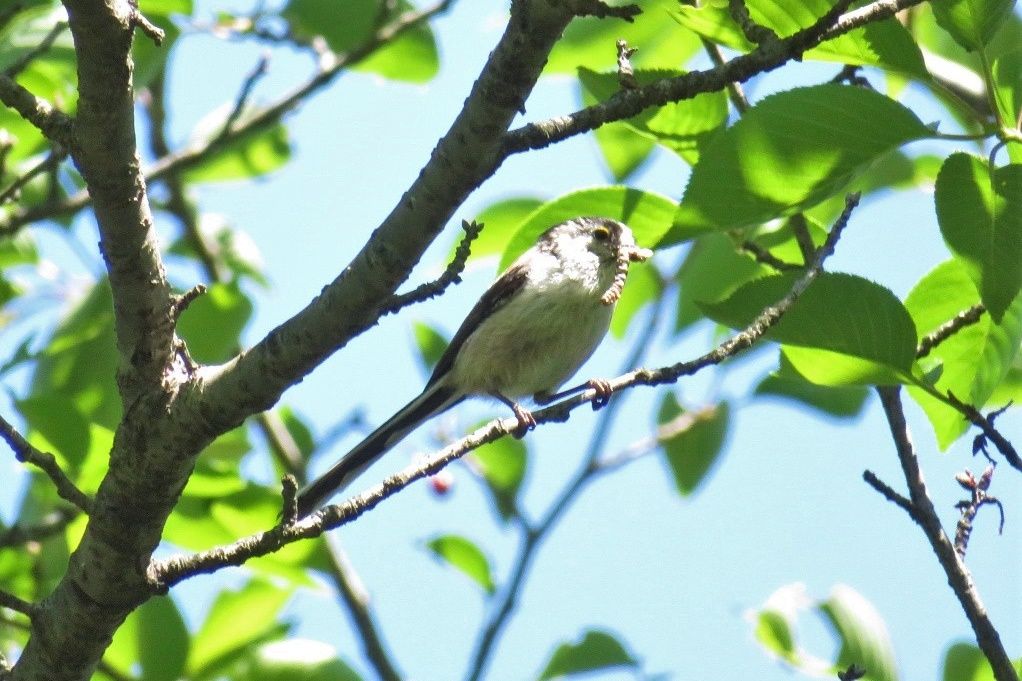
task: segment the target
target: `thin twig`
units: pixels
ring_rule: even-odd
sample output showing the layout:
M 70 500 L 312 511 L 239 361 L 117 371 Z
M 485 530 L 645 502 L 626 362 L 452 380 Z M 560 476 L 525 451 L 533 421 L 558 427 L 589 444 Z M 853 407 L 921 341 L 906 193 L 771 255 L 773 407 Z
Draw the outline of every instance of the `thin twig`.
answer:
M 157 46 L 161 46 L 165 36 L 164 30 L 157 26 L 141 13 L 137 6 L 132 8 L 132 23 Z
M 898 457 L 910 494 L 910 503 L 915 512 L 910 515 L 923 531 L 948 579 L 949 584 L 957 597 L 976 636 L 977 643 L 990 663 L 997 681 L 1019 681 L 1013 665 L 1000 640 L 998 632 L 991 622 L 970 574 L 944 530 L 928 493 L 905 417 L 900 395 L 901 386 L 879 386 L 877 390 L 888 422 Z
M 35 615 L 36 605 L 20 598 L 6 591 L 0 590 L 0 607 L 5 608 L 19 612 L 31 618 Z
M 29 443 L 7 420 L 0 416 L 0 435 L 8 444 L 14 452 L 17 461 L 31 463 L 43 471 L 51 480 L 54 484 L 58 495 L 87 514 L 91 512 L 92 504 L 92 499 L 79 490 L 58 464 L 55 457 L 50 453 L 41 451 Z
M 985 416 L 975 407 L 960 400 L 953 393 L 947 392 L 945 403 L 959 411 L 968 420 L 982 430 L 982 434 L 978 438 L 974 451 L 983 448 L 988 440 L 992 442 L 1005 459 L 1012 467 L 1022 471 L 1022 459 L 1010 441 L 999 432 L 994 425 L 994 420 L 1004 409 L 992 412 L 990 416 Z
M 465 233 L 455 252 L 451 261 L 443 273 L 435 280 L 425 283 L 406 293 L 393 295 L 381 308 L 381 315 L 392 314 L 406 307 L 441 295 L 450 285 L 461 282 L 461 274 L 464 270 L 466 262 L 471 252 L 471 243 L 476 239 L 483 228 L 483 224 L 462 220 L 462 227 Z
M 213 140 L 214 144 L 230 135 L 234 127 L 248 104 L 252 91 L 261 78 L 267 75 L 270 55 L 266 52 L 261 55 L 256 65 L 246 77 L 234 103 L 232 110 L 228 116 L 220 132 Z
M 14 180 L 8 188 L 0 192 L 0 206 L 12 200 L 16 199 L 20 191 L 37 176 L 42 173 L 54 168 L 67 156 L 67 152 L 65 148 L 54 142 L 54 147 L 48 156 L 23 174 Z
M 69 148 L 73 140 L 72 130 L 73 124 L 72 119 L 45 100 L 36 96 L 9 76 L 0 75 L 0 101 L 17 112 L 24 119 L 36 127 L 49 139 Z
M 772 30 L 753 21 L 744 0 L 729 0 L 729 12 L 732 18 L 738 25 L 746 39 L 750 42 L 759 45 L 779 42 L 779 36 Z
M 798 264 L 786 262 L 776 257 L 768 250 L 755 242 L 751 240 L 745 240 L 739 244 L 739 250 L 752 254 L 757 262 L 768 266 L 780 272 L 802 270 L 803 266 Z
M 79 509 L 61 508 L 48 513 L 35 524 L 28 526 L 16 524 L 0 534 L 0 548 L 19 545 L 29 542 L 41 540 L 63 531 L 80 513 Z
M 959 313 L 953 318 L 919 340 L 916 354 L 917 360 L 926 357 L 935 348 L 962 329 L 978 322 L 986 310 L 985 306 L 981 302 Z

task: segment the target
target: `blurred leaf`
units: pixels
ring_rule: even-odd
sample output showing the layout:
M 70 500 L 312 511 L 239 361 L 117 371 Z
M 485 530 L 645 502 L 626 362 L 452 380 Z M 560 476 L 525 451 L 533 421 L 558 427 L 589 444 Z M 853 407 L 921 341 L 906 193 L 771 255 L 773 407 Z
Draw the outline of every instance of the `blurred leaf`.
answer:
M 828 61 L 861 66 L 873 66 L 923 79 L 928 78 L 919 50 L 906 29 L 895 19 L 871 23 L 823 43 L 803 55 L 804 59 Z M 679 23 L 697 34 L 717 43 L 745 52 L 752 51 L 753 45 L 747 41 L 727 10 L 726 3 L 707 3 L 700 7 L 681 4 L 670 15 Z M 764 0 L 748 0 L 746 4 L 754 21 L 773 30 L 783 38 L 809 26 L 832 8 L 826 0 L 803 0 L 783 2 Z
M 399 0 L 385 11 L 379 0 L 290 0 L 281 15 L 288 22 L 294 35 L 307 42 L 321 35 L 334 52 L 343 53 L 357 49 L 371 40 L 378 27 L 391 21 L 405 12 L 415 8 L 405 0 Z M 372 72 L 390 79 L 419 83 L 427 82 L 438 72 L 439 64 L 436 42 L 428 25 L 423 24 L 408 30 L 379 48 L 355 66 L 356 70 Z
M 728 114 L 727 96 L 723 91 L 700 94 L 693 98 L 648 109 L 624 122 L 632 129 L 677 152 L 689 163 L 694 163 L 698 158 L 699 151 L 726 122 Z M 621 90 L 617 72 L 599 73 L 581 67 L 578 71 L 579 80 L 589 97 L 583 99 L 586 104 L 596 101 L 605 102 Z M 681 71 L 660 69 L 656 70 L 635 70 L 635 76 L 640 85 L 648 85 L 657 81 L 681 75 Z
M 779 397 L 792 400 L 813 408 L 835 417 L 848 418 L 861 414 L 869 393 L 865 386 L 846 386 L 834 387 L 814 384 L 803 377 L 787 362 L 782 353 L 781 358 L 782 366 L 780 370 L 763 378 L 754 390 L 754 394 Z
M 413 334 L 420 360 L 427 373 L 431 372 L 445 351 L 449 343 L 448 339 L 435 328 L 423 322 L 415 321 L 412 325 Z
M 789 621 L 780 613 L 769 610 L 760 610 L 756 615 L 756 623 L 754 635 L 758 643 L 770 652 L 793 665 L 797 664 L 799 657 L 796 649 L 792 630 Z
M 520 439 L 502 438 L 480 447 L 471 453 L 470 460 L 486 482 L 493 496 L 496 508 L 502 519 L 506 521 L 514 514 L 517 506 L 517 496 L 527 468 L 527 447 Z
M 987 314 L 975 324 L 965 327 L 932 350 L 927 360 L 941 363 L 942 370 L 935 387 L 942 392 L 951 391 L 960 399 L 981 409 L 997 386 L 1008 373 L 1022 339 L 1022 300 L 1016 300 L 1007 310 L 1000 324 L 994 324 Z M 962 263 L 956 259 L 940 264 L 923 277 L 908 295 L 905 304 L 922 336 L 926 335 L 978 302 L 979 294 Z M 945 449 L 968 429 L 969 425 L 957 411 L 945 405 L 918 388 L 909 387 L 909 394 L 920 404 L 933 426 L 940 448 Z
M 942 677 L 943 681 L 995 681 L 995 676 L 988 660 L 979 648 L 969 643 L 956 643 L 951 645 L 945 654 Z
M 948 246 L 963 263 L 980 292 L 982 300 L 995 321 L 999 321 L 1007 308 L 1022 288 L 1022 165 L 1011 165 L 999 168 L 991 175 L 986 160 L 963 153 L 955 153 L 947 158 L 937 179 L 935 202 L 941 232 Z
M 216 363 L 225 361 L 234 355 L 239 345 L 240 335 L 252 314 L 252 304 L 236 283 L 215 283 L 210 285 L 206 293 L 195 299 L 181 315 L 177 328 L 178 332 L 186 342 L 191 356 L 197 361 L 204 363 Z
M 173 46 L 180 36 L 180 30 L 167 14 L 159 11 L 155 12 L 143 6 L 142 10 L 147 18 L 155 25 L 164 31 L 164 39 L 159 47 L 146 36 L 133 41 L 131 53 L 134 65 L 133 78 L 133 85 L 136 92 L 151 85 L 152 81 L 164 68 Z M 175 10 L 175 12 L 187 15 L 191 13 L 190 3 L 177 3 L 188 6 L 181 11 Z M 143 5 L 158 5 L 163 3 L 143 2 Z
M 147 601 L 129 615 L 127 619 L 115 633 L 113 641 L 104 656 L 104 661 L 127 676 L 137 662 L 140 666 L 145 681 L 175 681 L 182 676 L 189 651 L 190 639 L 185 623 L 172 598 L 168 596 L 156 596 Z
M 361 677 L 338 657 L 336 649 L 328 644 L 314 640 L 289 638 L 284 640 L 268 642 L 259 646 L 250 659 L 243 664 L 236 678 L 240 681 L 342 681 L 361 681 Z
M 652 139 L 639 133 L 625 123 L 619 122 L 613 122 L 602 125 L 592 132 L 613 180 L 619 183 L 623 182 L 628 178 L 649 159 L 656 145 Z
M 442 535 L 428 541 L 426 545 L 435 556 L 461 572 L 475 582 L 488 594 L 494 593 L 495 587 L 489 562 L 481 550 L 473 543 L 464 537 L 453 535 Z
M 820 611 L 829 621 L 842 644 L 835 665 L 840 668 L 846 668 L 853 663 L 867 671 L 864 681 L 897 681 L 897 674 L 891 641 L 882 617 L 873 605 L 851 587 L 839 584 L 833 588 L 829 599 L 818 606 Z
M 670 244 L 709 230 L 747 226 L 796 212 L 842 190 L 859 173 L 871 163 L 901 144 L 933 134 L 910 110 L 880 94 L 861 88 L 827 84 L 790 90 L 768 96 L 749 110 L 737 123 L 711 140 L 694 168 L 666 242 Z M 879 128 L 872 122 L 883 119 L 884 125 Z
M 502 253 L 517 227 L 537 208 L 543 203 L 541 199 L 523 196 L 501 200 L 489 205 L 475 217 L 475 221 L 484 225 L 484 229 L 472 243 L 470 260 Z M 458 236 L 450 251 L 450 257 L 452 257 L 464 234 L 459 231 Z
M 615 307 L 611 324 L 611 333 L 616 338 L 623 338 L 627 332 L 629 325 L 639 311 L 662 294 L 663 290 L 660 273 L 653 262 L 647 261 L 630 264 L 627 283 L 618 302 Z
M 35 396 L 15 401 L 17 408 L 25 418 L 28 425 L 27 438 L 31 444 L 44 451 L 48 451 L 56 455 L 58 459 L 70 466 L 72 478 L 85 459 L 90 445 L 90 433 L 88 421 L 80 412 L 71 398 L 59 394 L 48 394 Z
M 997 103 L 1003 117 L 1007 120 L 1017 120 L 1022 110 L 1022 49 L 1017 49 L 1001 56 L 994 61 L 992 68 L 994 76 Z
M 693 421 L 684 428 L 665 437 L 661 434 L 660 444 L 672 473 L 678 492 L 684 496 L 692 494 L 699 486 L 722 453 L 728 427 L 729 409 L 725 401 L 712 408 L 706 408 L 692 415 Z M 657 420 L 661 429 L 682 415 L 683 411 L 672 392 L 666 392 L 659 409 Z
M 315 438 L 311 430 L 304 419 L 297 414 L 293 409 L 287 406 L 282 406 L 277 410 L 277 414 L 297 446 L 302 458 L 307 461 L 315 450 L 316 446 Z
M 635 669 L 639 668 L 639 663 L 615 637 L 607 632 L 596 630 L 587 630 L 579 643 L 563 643 L 555 650 L 539 677 L 539 681 L 585 673 L 597 670 L 619 667 L 629 667 Z
M 121 413 L 121 403 L 115 380 L 119 360 L 114 332 L 112 302 L 108 281 L 104 279 L 96 284 L 75 308 L 58 326 L 46 346 L 39 354 L 31 384 L 30 397 L 53 395 L 60 395 L 73 400 L 75 407 L 87 420 L 96 422 L 109 429 L 116 429 Z
M 696 301 L 720 299 L 739 285 L 759 276 L 773 272 L 768 268 L 758 264 L 751 257 L 738 253 L 731 239 L 723 233 L 711 232 L 695 239 L 678 272 L 677 280 L 678 286 L 677 309 L 674 328 L 676 334 L 704 317 Z
M 786 355 L 800 373 L 813 382 L 832 385 L 863 380 L 868 383 L 901 382 L 900 374 L 907 374 L 913 368 L 917 338 L 914 322 L 902 304 L 888 289 L 862 278 L 849 274 L 822 273 L 788 311 L 766 334 L 767 339 L 797 347 L 785 349 Z M 741 286 L 722 302 L 701 304 L 703 311 L 712 319 L 736 329 L 745 327 L 765 308 L 779 301 L 801 275 L 797 272 L 760 278 Z M 814 353 L 799 352 L 799 347 L 816 349 Z M 806 362 L 809 357 L 817 357 L 817 361 Z M 853 367 L 855 371 L 850 375 L 846 372 Z
M 212 213 L 202 213 L 199 218 L 199 229 L 202 235 L 206 249 L 218 265 L 223 265 L 237 277 L 248 277 L 265 288 L 269 283 L 264 273 L 264 262 L 257 245 L 247 232 L 231 225 L 223 215 Z M 182 236 L 171 245 L 169 252 L 199 261 L 199 256 L 188 236 Z
M 1007 17 L 1012 11 L 1015 0 L 932 0 L 932 7 L 937 23 L 952 36 L 957 43 L 967 50 L 976 50 L 988 43 Z
M 0 269 L 4 269 L 18 265 L 27 264 L 36 264 L 40 261 L 34 238 L 29 230 L 21 230 L 0 240 Z
M 221 435 L 205 448 L 197 459 L 195 468 L 182 493 L 182 497 L 195 497 L 213 499 L 218 499 L 243 489 L 247 486 L 240 474 L 240 462 L 242 457 L 252 449 L 246 428 L 242 426 Z
M 544 73 L 574 73 L 579 66 L 595 70 L 603 70 L 616 67 L 616 55 L 615 44 L 618 39 L 626 40 L 629 45 L 642 47 L 631 60 L 636 68 L 674 67 L 685 62 L 702 48 L 696 37 L 681 33 L 667 20 L 668 14 L 677 4 L 671 0 L 637 0 L 643 11 L 633 22 L 610 21 L 594 17 L 582 17 L 572 21 L 552 49 Z
M 286 127 L 279 122 L 266 127 L 262 127 L 225 143 L 215 145 L 201 161 L 184 171 L 184 178 L 190 182 L 210 182 L 230 180 L 246 180 L 265 175 L 281 167 L 291 158 L 291 148 Z M 200 120 L 192 134 L 191 144 L 199 144 L 215 138 L 220 134 L 234 105 L 229 103 L 216 109 Z M 241 125 L 258 114 L 258 110 L 254 109 L 242 112 L 233 127 Z
M 668 228 L 676 205 L 669 199 L 654 193 L 622 186 L 608 186 L 575 191 L 548 202 L 538 208 L 523 222 L 510 240 L 502 256 L 500 268 L 505 269 L 520 255 L 531 247 L 545 230 L 566 220 L 580 216 L 599 216 L 614 219 L 628 224 L 640 246 L 651 248 L 657 245 Z
M 205 676 L 220 662 L 225 658 L 257 644 L 269 633 L 274 630 L 278 613 L 291 595 L 291 589 L 282 589 L 263 579 L 253 579 L 240 589 L 221 591 L 193 639 L 188 661 L 188 674 L 194 676 Z

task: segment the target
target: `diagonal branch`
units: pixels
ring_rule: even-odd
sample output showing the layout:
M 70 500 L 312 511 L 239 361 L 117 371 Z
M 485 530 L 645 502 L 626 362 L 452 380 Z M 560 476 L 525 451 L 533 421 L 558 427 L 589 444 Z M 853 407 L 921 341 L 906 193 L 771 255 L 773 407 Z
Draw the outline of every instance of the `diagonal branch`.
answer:
M 647 108 L 692 98 L 701 93 L 722 90 L 732 83 L 743 82 L 756 75 L 772 70 L 792 59 L 799 59 L 804 52 L 826 41 L 866 24 L 894 16 L 897 12 L 923 2 L 923 0 L 877 0 L 868 5 L 835 17 L 831 11 L 813 25 L 777 42 L 767 42 L 748 54 L 737 57 L 721 66 L 701 71 L 693 71 L 678 77 L 665 79 L 634 89 L 620 91 L 606 101 L 566 115 L 527 124 L 506 134 L 502 157 L 533 149 L 538 149 L 599 127 L 606 123 L 630 118 Z M 835 8 L 848 5 L 843 0 Z
M 73 119 L 57 109 L 52 104 L 41 98 L 36 96 L 15 81 L 8 75 L 0 74 L 0 99 L 5 105 L 18 112 L 23 118 L 41 131 L 47 138 L 59 143 L 66 147 L 70 146 L 72 139 Z
M 900 387 L 882 386 L 877 388 L 909 491 L 909 498 L 913 511 L 909 514 L 923 531 L 937 558 L 976 635 L 978 645 L 990 663 L 997 681 L 1018 681 L 1018 676 L 980 597 L 968 569 L 959 557 L 952 542 L 944 531 L 929 495 L 907 425 L 900 396 Z
M 60 467 L 52 453 L 42 451 L 31 445 L 7 420 L 0 416 L 0 435 L 8 444 L 14 452 L 18 461 L 30 463 L 42 470 L 52 481 L 59 496 L 86 513 L 90 513 L 92 506 L 92 499 L 81 491 Z

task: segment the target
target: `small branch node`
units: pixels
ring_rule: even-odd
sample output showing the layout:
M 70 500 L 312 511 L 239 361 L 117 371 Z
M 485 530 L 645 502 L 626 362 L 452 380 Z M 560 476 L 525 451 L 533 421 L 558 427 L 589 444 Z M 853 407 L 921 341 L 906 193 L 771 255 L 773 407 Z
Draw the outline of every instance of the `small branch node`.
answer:
M 281 482 L 282 509 L 281 522 L 281 527 L 289 527 L 294 525 L 298 519 L 298 506 L 297 502 L 298 488 L 297 480 L 293 474 L 287 474 L 282 477 Z
M 0 590 L 0 607 L 6 608 L 23 614 L 31 618 L 35 615 L 37 605 L 24 600 L 6 591 Z
M 619 6 L 611 6 L 600 0 L 575 0 L 573 11 L 576 16 L 592 16 L 601 19 L 611 17 L 621 19 L 630 23 L 634 22 L 635 17 L 642 13 L 642 8 L 635 4 Z
M 924 358 L 936 347 L 963 329 L 978 322 L 986 310 L 984 304 L 976 304 L 958 314 L 921 339 L 917 348 L 916 358 Z
M 753 21 L 744 0 L 729 0 L 729 11 L 731 16 L 738 25 L 746 38 L 751 42 L 758 45 L 774 44 L 780 41 L 778 35 L 772 30 Z
M 618 77 L 619 83 L 622 89 L 635 89 L 641 86 L 635 77 L 633 67 L 629 59 L 638 51 L 638 47 L 629 47 L 627 41 L 620 39 L 616 41 L 617 53 L 617 59 Z
M 872 487 L 886 499 L 903 509 L 910 517 L 917 521 L 918 516 L 915 508 L 910 500 L 897 492 L 883 481 L 870 470 L 867 470 L 863 472 L 863 480 Z
M 998 533 L 1002 534 L 1005 520 L 1003 504 L 997 498 L 987 494 L 995 468 L 995 464 L 990 464 L 977 479 L 968 469 L 956 474 L 955 479 L 964 490 L 970 493 L 970 498 L 961 500 L 954 505 L 962 514 L 956 526 L 954 542 L 955 551 L 964 560 L 975 519 L 979 509 L 983 506 L 988 504 L 996 506 L 999 511 L 1000 519 Z
M 187 291 L 182 294 L 175 296 L 171 304 L 171 316 L 175 324 L 176 324 L 182 314 L 197 298 L 206 293 L 208 289 L 205 284 L 199 283 Z
M 52 481 L 59 496 L 87 514 L 91 512 L 92 504 L 92 499 L 75 486 L 71 480 L 58 464 L 56 458 L 50 453 L 41 451 L 32 445 L 5 419 L 0 415 L 0 436 L 6 441 L 13 451 L 17 460 L 24 463 L 31 463 L 43 471 Z
M 146 36 L 153 41 L 156 46 L 161 46 L 165 37 L 165 31 L 146 18 L 136 6 L 132 14 L 132 23 L 134 27 L 139 29 Z

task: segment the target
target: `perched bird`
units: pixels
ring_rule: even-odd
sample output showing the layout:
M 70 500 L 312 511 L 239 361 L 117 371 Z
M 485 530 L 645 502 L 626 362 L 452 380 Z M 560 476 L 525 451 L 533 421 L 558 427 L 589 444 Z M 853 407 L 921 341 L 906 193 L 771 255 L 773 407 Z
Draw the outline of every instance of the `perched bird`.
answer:
M 536 425 L 531 415 L 515 401 L 530 395 L 543 404 L 578 389 L 553 394 L 592 354 L 608 330 L 613 309 L 624 284 L 630 262 L 645 260 L 653 253 L 637 246 L 630 228 L 619 221 L 599 217 L 578 217 L 551 227 L 494 282 L 473 307 L 437 363 L 423 391 L 324 473 L 301 490 L 298 497 L 299 518 L 308 514 L 361 473 L 420 424 L 472 395 L 492 396 L 512 408 L 523 431 Z M 583 387 L 603 387 L 603 400 L 610 392 L 602 382 L 590 382 Z

